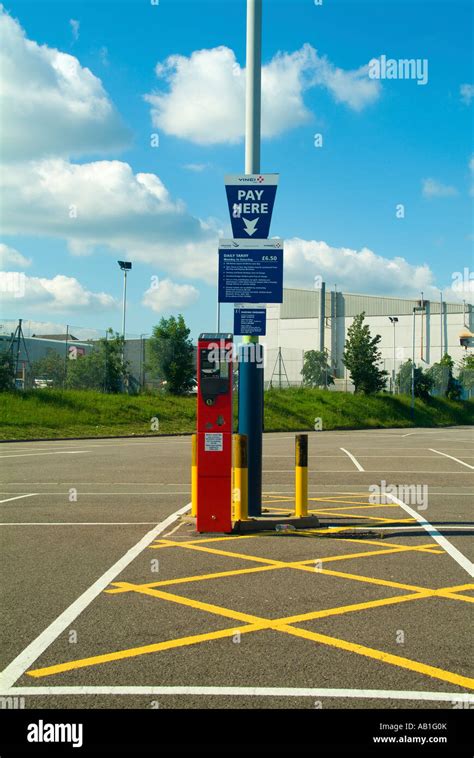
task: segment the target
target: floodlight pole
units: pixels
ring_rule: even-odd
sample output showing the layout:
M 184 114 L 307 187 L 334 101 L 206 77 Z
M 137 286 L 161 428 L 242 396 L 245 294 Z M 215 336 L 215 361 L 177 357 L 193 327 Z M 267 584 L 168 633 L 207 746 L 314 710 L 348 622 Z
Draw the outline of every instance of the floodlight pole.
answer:
M 127 269 L 123 269 L 124 276 L 123 291 L 122 317 L 122 336 L 125 341 L 125 336 L 126 314 L 126 304 L 127 282 Z
M 260 516 L 262 501 L 262 446 L 264 375 L 262 347 L 259 343 L 258 337 L 244 336 L 239 351 L 239 411 L 238 426 L 239 434 L 247 434 L 248 446 L 248 516 Z M 245 145 L 245 174 L 260 174 L 261 110 L 261 50 L 262 28 L 262 0 L 247 0 L 246 55 L 246 122 Z
M 441 289 L 440 292 L 440 360 L 442 360 L 444 354 L 443 351 L 443 294 Z
M 260 173 L 261 113 L 261 49 L 262 27 L 262 0 L 247 0 L 247 31 L 246 76 L 246 129 L 245 152 L 245 174 Z
M 413 307 L 413 313 L 412 336 L 412 360 L 411 383 L 411 412 L 413 421 L 415 417 L 415 321 L 416 307 Z

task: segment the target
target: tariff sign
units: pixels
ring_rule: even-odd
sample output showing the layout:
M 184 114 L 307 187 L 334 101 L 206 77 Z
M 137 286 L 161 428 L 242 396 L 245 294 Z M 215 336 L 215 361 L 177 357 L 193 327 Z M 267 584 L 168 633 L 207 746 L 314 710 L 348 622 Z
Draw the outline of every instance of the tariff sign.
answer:
M 283 240 L 231 240 L 221 240 L 219 246 L 219 293 L 218 298 L 220 303 L 281 303 L 283 299 Z

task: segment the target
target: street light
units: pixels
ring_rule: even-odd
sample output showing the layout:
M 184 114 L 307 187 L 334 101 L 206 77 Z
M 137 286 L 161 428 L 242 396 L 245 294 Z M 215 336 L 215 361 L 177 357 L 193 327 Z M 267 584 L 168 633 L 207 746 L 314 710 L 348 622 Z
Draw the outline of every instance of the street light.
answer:
M 149 336 L 149 333 L 141 333 L 140 336 L 140 386 L 143 391 L 145 384 L 145 344 L 144 337 Z
M 396 343 L 395 328 L 398 321 L 398 317 L 389 316 L 389 319 L 393 326 L 393 369 L 392 374 L 393 390 L 393 394 L 395 394 L 395 386 L 396 364 Z
M 411 412 L 413 421 L 415 417 L 415 316 L 416 312 L 423 311 L 423 305 L 419 305 L 414 307 L 413 308 L 412 338 L 412 360 L 411 383 Z
M 126 299 L 127 277 L 127 271 L 132 270 L 132 263 L 125 261 L 117 261 L 120 268 L 124 273 L 123 299 L 122 320 L 122 335 L 125 340 L 125 333 L 126 311 Z

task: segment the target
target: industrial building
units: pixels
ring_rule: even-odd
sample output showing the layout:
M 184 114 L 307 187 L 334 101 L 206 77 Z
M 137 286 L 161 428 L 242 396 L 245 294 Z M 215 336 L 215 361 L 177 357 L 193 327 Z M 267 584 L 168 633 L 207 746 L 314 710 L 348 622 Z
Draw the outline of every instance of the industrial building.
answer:
M 389 375 L 388 389 L 393 385 L 393 378 L 402 363 L 413 357 L 413 338 L 415 364 L 427 369 L 447 352 L 456 363 L 462 359 L 466 351 L 474 347 L 474 307 L 466 303 L 450 303 L 437 301 L 409 299 L 332 291 L 328 292 L 323 282 L 317 290 L 284 289 L 283 303 L 267 306 L 267 334 L 260 340 L 266 347 L 265 386 L 293 386 L 302 384 L 301 373 L 305 351 L 327 349 L 335 383 L 333 389 L 352 391 L 353 387 L 342 360 L 348 329 L 357 315 L 364 311 L 372 337 L 378 334 L 382 337 L 379 346 L 384 366 Z

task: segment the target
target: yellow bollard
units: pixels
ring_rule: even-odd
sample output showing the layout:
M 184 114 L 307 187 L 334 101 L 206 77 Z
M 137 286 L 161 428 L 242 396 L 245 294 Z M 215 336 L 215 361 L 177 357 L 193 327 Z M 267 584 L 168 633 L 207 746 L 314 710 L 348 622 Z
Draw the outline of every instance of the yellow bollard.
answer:
M 295 438 L 295 517 L 304 517 L 308 515 L 308 434 L 298 434 Z
M 191 508 L 191 516 L 196 518 L 197 514 L 197 490 L 198 478 L 197 455 L 197 434 L 192 434 L 192 455 L 191 478 L 192 491 Z
M 234 521 L 248 520 L 248 469 L 247 446 L 247 435 L 233 434 L 233 459 L 234 463 L 233 470 L 233 505 Z

